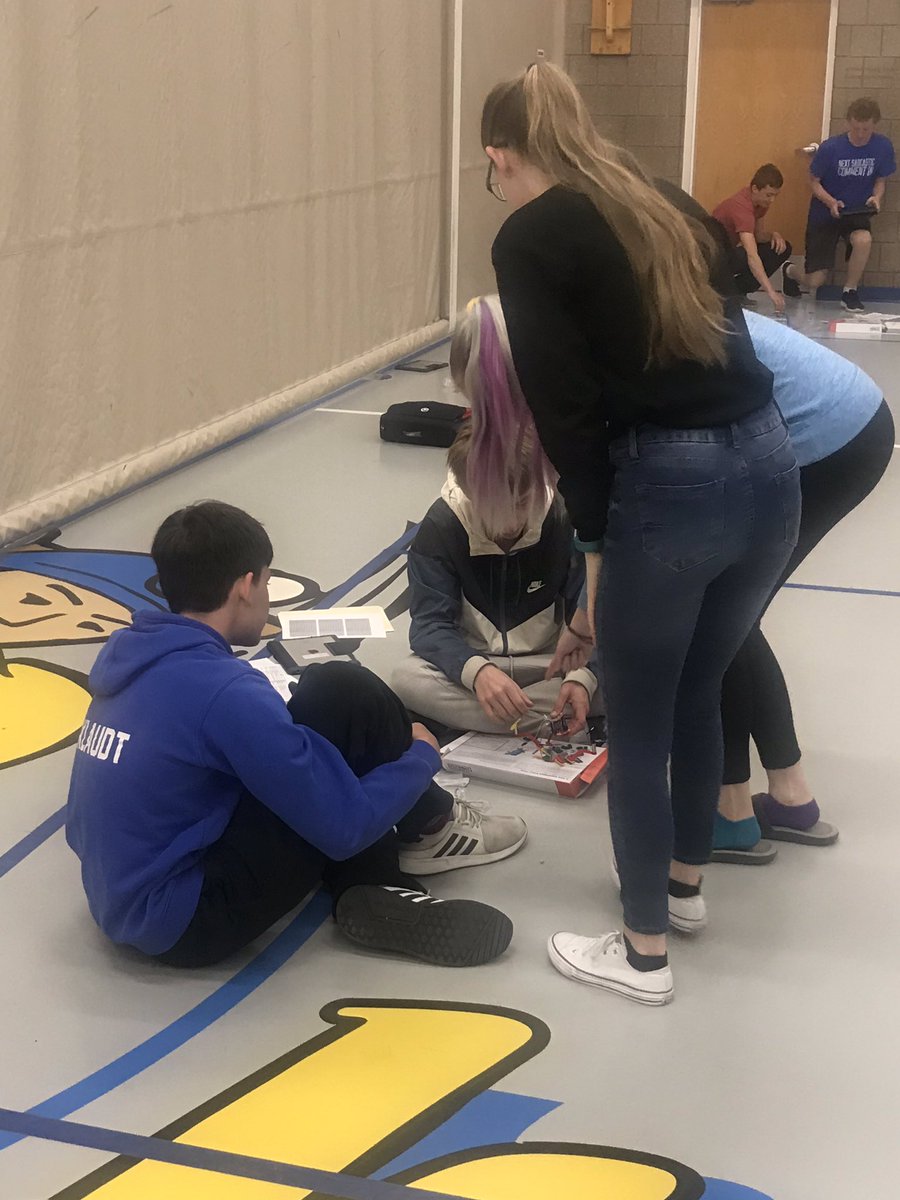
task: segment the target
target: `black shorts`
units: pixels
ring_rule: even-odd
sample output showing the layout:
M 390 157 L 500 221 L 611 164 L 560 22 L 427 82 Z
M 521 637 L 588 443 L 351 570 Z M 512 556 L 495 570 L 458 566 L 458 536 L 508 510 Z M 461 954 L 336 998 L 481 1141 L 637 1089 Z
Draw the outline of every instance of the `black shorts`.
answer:
M 807 274 L 819 271 L 830 271 L 834 268 L 835 251 L 839 242 L 842 238 L 846 244 L 848 258 L 850 251 L 850 234 L 856 230 L 871 230 L 871 218 L 863 213 L 821 223 L 809 223 L 806 232 L 805 270 Z

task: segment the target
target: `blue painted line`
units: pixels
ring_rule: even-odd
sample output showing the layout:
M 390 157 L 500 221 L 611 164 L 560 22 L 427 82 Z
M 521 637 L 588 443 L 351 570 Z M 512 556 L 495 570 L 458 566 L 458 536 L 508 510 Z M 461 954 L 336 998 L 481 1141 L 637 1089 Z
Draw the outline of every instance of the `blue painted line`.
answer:
M 703 1200 L 774 1200 L 770 1196 L 747 1186 L 707 1176 L 705 1180 L 706 1188 Z
M 405 1185 L 249 1156 L 92 1125 L 52 1119 L 0 1108 L 0 1127 L 15 1133 L 17 1140 L 30 1137 L 96 1150 L 135 1159 L 155 1161 L 184 1168 L 211 1171 L 229 1176 L 313 1191 L 342 1200 L 464 1200 L 456 1194 L 421 1189 L 409 1184 Z M 715 1178 L 708 1178 L 706 1194 L 710 1200 L 773 1200 L 757 1190 Z
M 85 1078 L 28 1110 L 28 1115 L 61 1118 L 101 1097 L 167 1056 L 226 1014 L 269 979 L 318 930 L 331 915 L 331 900 L 322 892 L 318 892 L 279 935 L 243 968 L 192 1009 L 145 1041 Z M 10 1133 L 0 1137 L 0 1150 L 7 1148 L 24 1135 Z
M 820 585 L 793 583 L 788 583 L 782 586 L 790 589 L 861 595 L 868 595 L 886 597 L 900 597 L 900 591 L 858 588 L 826 585 Z
M 61 807 L 38 826 L 0 856 L 0 878 L 1 878 L 47 840 L 65 824 L 65 807 Z
M 498 1090 L 489 1089 L 475 1097 L 437 1128 L 395 1159 L 373 1173 L 373 1179 L 388 1179 L 405 1171 L 462 1151 L 472 1151 L 488 1145 L 518 1142 L 529 1128 L 544 1116 L 560 1106 L 562 1102 L 549 1100 Z
M 900 288 L 885 286 L 863 286 L 860 290 L 865 298 L 870 301 L 882 301 L 892 303 L 900 302 Z M 834 285 L 824 285 L 817 290 L 816 300 L 836 301 L 842 299 L 842 287 Z
M 358 585 L 367 579 L 378 570 L 385 566 L 401 553 L 407 550 L 419 529 L 418 522 L 361 568 L 353 575 L 328 594 L 321 603 L 322 607 L 330 607 L 335 605 Z
M 307 1189 L 343 1200 L 461 1200 L 459 1196 L 353 1176 L 227 1152 L 85 1124 L 51 1119 L 0 1108 L 0 1127 L 13 1131 L 17 1139 L 32 1137 L 107 1152 L 140 1160 L 144 1159 L 300 1189 Z

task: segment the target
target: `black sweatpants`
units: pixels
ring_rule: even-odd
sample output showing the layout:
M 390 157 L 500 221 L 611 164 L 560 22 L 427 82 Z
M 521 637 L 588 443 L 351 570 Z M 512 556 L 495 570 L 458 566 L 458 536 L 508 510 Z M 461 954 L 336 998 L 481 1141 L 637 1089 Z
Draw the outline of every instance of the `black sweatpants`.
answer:
M 735 284 L 740 294 L 747 295 L 761 289 L 760 285 L 750 269 L 746 250 L 742 244 L 732 250 L 732 256 Z M 779 255 L 769 243 L 757 243 L 757 250 L 767 277 L 771 277 L 783 264 L 789 260 L 793 252 L 791 244 L 787 243 L 784 251 Z
M 785 769 L 799 762 L 801 754 L 796 735 L 789 695 L 781 669 L 757 622 L 724 676 L 722 696 L 722 717 L 725 751 L 724 784 L 745 783 L 750 777 L 750 738 L 755 742 L 764 768 L 768 770 Z M 800 468 L 802 511 L 798 543 L 760 616 L 760 620 L 782 584 L 787 580 L 822 538 L 867 497 L 881 479 L 894 451 L 894 422 L 885 400 L 866 427 L 844 447 L 820 461 Z
M 398 841 L 412 841 L 441 816 L 449 816 L 454 800 L 433 782 L 401 822 L 365 851 L 343 862 L 332 861 L 307 842 L 247 791 L 243 795 L 222 837 L 207 850 L 203 861 L 204 880 L 197 909 L 188 928 L 172 949 L 156 957 L 165 964 L 183 967 L 212 965 L 247 945 L 303 900 L 322 881 L 336 900 L 347 888 L 359 884 L 407 886 L 416 884 L 399 870 Z M 338 748 L 357 778 L 399 757 L 411 744 L 411 722 L 400 700 L 378 677 L 356 663 L 313 664 L 302 674 L 288 707 L 294 722 L 316 731 Z

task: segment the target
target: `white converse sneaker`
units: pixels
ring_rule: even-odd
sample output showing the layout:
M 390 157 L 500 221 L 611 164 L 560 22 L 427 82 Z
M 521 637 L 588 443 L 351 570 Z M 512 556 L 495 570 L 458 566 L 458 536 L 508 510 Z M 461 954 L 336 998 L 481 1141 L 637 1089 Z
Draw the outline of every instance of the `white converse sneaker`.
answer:
M 567 932 L 556 933 L 548 940 L 548 952 L 551 962 L 558 971 L 569 978 L 614 992 L 641 1003 L 652 1005 L 663 1005 L 672 1001 L 674 993 L 673 976 L 669 966 L 654 971 L 642 972 L 631 966 L 627 959 L 623 934 L 613 931 L 596 939 Z
M 702 894 L 684 898 L 675 897 L 670 894 L 668 898 L 669 923 L 673 929 L 686 934 L 692 934 L 700 932 L 708 923 L 706 904 Z
M 417 842 L 401 844 L 399 856 L 401 871 L 416 876 L 434 874 L 460 868 L 494 862 L 509 857 L 523 846 L 527 838 L 527 829 L 523 819 L 513 816 L 498 816 L 488 813 L 483 805 L 466 799 L 457 799 L 454 803 L 451 818 L 445 826 L 435 834 L 422 836 Z
M 706 904 L 702 894 L 687 898 L 679 898 L 668 895 L 668 913 L 670 926 L 681 933 L 694 934 L 704 929 L 708 923 Z M 615 858 L 610 858 L 610 868 L 617 888 L 621 891 L 621 883 Z

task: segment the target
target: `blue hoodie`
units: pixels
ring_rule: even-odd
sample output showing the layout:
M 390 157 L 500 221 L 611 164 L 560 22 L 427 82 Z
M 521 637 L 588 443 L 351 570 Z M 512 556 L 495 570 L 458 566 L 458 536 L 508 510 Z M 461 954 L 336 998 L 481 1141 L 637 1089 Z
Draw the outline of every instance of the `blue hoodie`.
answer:
M 333 860 L 348 859 L 376 841 L 407 813 L 441 765 L 438 754 L 419 740 L 399 759 L 357 779 L 335 747 L 313 731 L 293 723 L 284 702 L 261 674 L 234 657 L 225 639 L 205 624 L 166 612 L 139 611 L 132 626 L 114 633 L 99 655 L 89 680 L 93 699 L 78 741 L 68 797 L 66 832 L 69 844 L 81 860 L 83 882 L 92 916 L 110 938 L 153 955 L 169 950 L 185 931 L 196 909 L 203 880 L 202 853 L 221 837 L 245 788 L 305 839 Z

